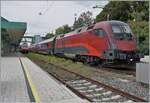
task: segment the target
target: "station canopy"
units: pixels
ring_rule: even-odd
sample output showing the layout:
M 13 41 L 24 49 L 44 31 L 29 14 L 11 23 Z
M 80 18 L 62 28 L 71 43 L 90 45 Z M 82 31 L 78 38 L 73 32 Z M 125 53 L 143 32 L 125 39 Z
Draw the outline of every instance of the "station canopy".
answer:
M 2 17 L 1 18 L 1 25 L 2 35 L 6 36 L 4 35 L 7 34 L 8 34 L 9 38 L 10 38 L 11 44 L 15 44 L 18 45 L 20 43 L 21 39 L 23 36 L 26 30 L 27 26 L 27 24 L 23 22 L 15 22 L 9 21 Z

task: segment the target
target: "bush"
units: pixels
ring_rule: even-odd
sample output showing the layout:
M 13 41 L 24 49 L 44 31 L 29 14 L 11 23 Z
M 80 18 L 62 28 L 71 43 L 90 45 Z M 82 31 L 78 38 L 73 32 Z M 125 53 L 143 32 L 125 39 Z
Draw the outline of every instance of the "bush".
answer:
M 148 55 L 149 53 L 149 25 L 147 21 L 143 21 L 136 23 L 138 22 L 133 21 L 129 21 L 128 23 L 130 26 L 132 30 L 132 31 L 136 37 L 136 38 L 139 37 L 139 48 L 142 53 L 144 53 L 144 55 Z

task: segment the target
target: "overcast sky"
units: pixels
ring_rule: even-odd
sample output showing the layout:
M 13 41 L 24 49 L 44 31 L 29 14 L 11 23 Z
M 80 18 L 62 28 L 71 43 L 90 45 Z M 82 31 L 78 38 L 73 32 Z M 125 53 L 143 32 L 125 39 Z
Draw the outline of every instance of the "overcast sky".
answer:
M 93 9 L 92 7 L 96 5 L 105 5 L 109 2 L 107 1 L 1 1 L 1 16 L 2 16 L 10 21 L 26 22 L 27 24 L 27 28 L 26 35 L 33 35 L 46 34 L 47 32 L 56 31 L 54 30 L 60 26 L 67 24 L 70 26 L 72 26 L 74 22 L 74 15 L 76 12 L 77 16 L 78 17 L 82 12 L 91 11 L 93 14 L 93 18 L 95 18 L 97 14 L 99 14 L 100 13 L 102 9 Z M 39 12 L 43 13 L 41 14 L 43 15 L 39 15 Z

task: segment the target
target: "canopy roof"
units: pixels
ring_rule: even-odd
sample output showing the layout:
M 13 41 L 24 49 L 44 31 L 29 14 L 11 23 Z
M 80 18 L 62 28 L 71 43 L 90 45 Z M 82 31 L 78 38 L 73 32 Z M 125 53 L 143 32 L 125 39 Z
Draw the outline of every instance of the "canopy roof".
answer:
M 1 18 L 1 25 L 2 35 L 4 35 L 8 34 L 9 38 L 10 38 L 11 44 L 19 45 L 20 42 L 22 37 L 23 37 L 24 34 L 26 30 L 27 26 L 28 25 L 24 22 L 13 22 L 9 21 L 6 19 L 2 17 Z

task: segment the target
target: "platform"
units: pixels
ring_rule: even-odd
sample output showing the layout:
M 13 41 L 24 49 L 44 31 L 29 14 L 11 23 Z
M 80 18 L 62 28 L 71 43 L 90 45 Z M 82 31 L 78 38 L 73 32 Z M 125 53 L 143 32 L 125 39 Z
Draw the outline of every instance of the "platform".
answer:
M 48 74 L 35 64 L 27 58 L 25 57 L 21 57 L 20 59 L 17 57 L 4 57 L 2 58 L 1 67 L 1 101 L 4 102 L 26 102 L 24 103 L 31 102 L 50 103 L 87 103 L 87 101 L 80 98 L 76 95 L 70 90 L 58 81 L 56 81 L 53 77 Z
M 27 89 L 26 82 L 24 77 L 24 73 L 23 73 L 19 59 L 16 57 L 6 57 L 1 59 L 1 101 L 4 102 L 13 102 L 11 101 L 18 102 L 30 102 L 30 101 Z

